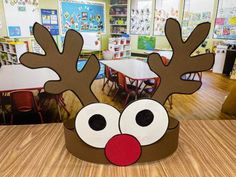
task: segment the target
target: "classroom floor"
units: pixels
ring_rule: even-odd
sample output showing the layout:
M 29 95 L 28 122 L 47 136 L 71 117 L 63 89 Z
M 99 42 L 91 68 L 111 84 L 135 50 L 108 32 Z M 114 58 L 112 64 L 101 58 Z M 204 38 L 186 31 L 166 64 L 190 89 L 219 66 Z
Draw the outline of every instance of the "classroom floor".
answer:
M 173 95 L 173 109 L 170 110 L 168 102 L 165 106 L 169 112 L 170 116 L 171 116 L 179 120 L 186 120 L 197 119 L 206 120 L 229 119 L 236 119 L 236 116 L 230 116 L 221 112 L 221 106 L 225 98 L 228 94 L 232 86 L 236 81 L 228 78 L 222 75 L 209 72 L 203 72 L 203 84 L 200 90 L 195 93 L 191 95 L 181 95 L 177 94 Z M 109 87 L 102 91 L 103 79 L 94 81 L 92 85 L 92 89 L 95 94 L 100 102 L 109 104 L 115 107 L 120 110 L 124 109 L 122 104 L 123 102 L 122 96 L 115 101 L 112 101 L 112 96 L 107 96 L 108 91 Z M 64 96 L 67 107 L 71 114 L 70 118 L 74 117 L 78 111 L 81 107 L 80 101 L 76 98 L 72 92 L 68 91 L 69 92 L 64 93 Z M 63 119 L 67 118 L 67 115 L 62 112 Z

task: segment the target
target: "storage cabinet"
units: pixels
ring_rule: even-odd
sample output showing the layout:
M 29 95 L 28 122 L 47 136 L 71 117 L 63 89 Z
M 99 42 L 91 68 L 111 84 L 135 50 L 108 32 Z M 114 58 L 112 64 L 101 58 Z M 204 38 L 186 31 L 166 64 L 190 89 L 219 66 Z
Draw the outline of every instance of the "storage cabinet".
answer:
M 127 0 L 111 0 L 110 3 L 110 30 L 111 36 L 119 36 L 123 34 L 123 33 L 127 33 Z
M 230 74 L 233 69 L 235 63 L 236 57 L 236 50 L 234 49 L 228 49 L 226 55 L 226 57 L 224 65 L 223 73 L 226 75 L 230 75 Z
M 24 53 L 27 52 L 27 47 L 26 43 L 22 42 L 0 42 L 0 55 L 1 63 L 4 65 L 17 64 L 21 63 L 19 61 L 20 56 Z
M 113 52 L 113 57 L 114 59 L 129 58 L 131 55 L 131 51 L 130 38 L 120 37 L 122 38 L 110 38 L 109 40 L 109 44 L 108 49 Z

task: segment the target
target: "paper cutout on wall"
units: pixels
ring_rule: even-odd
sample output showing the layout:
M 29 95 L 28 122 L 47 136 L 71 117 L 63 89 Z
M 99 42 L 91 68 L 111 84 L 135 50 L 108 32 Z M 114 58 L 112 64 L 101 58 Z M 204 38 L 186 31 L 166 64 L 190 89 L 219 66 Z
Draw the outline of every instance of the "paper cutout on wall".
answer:
M 236 38 L 236 1 L 228 0 L 219 0 L 219 5 L 216 19 L 215 24 L 214 33 L 213 37 L 216 38 L 228 39 L 232 39 L 235 40 Z
M 156 0 L 156 5 L 154 21 L 154 35 L 165 35 L 164 33 L 166 20 L 169 18 L 173 18 L 178 19 L 179 15 L 179 8 L 180 0 L 158 0 L 157 2 Z
M 189 36 L 195 27 L 199 24 L 203 22 L 210 22 L 212 18 L 214 4 L 214 0 L 185 0 L 184 9 L 183 19 L 182 24 L 183 36 L 187 37 L 188 36 Z M 204 3 L 204 7 L 203 5 Z
M 99 71 L 99 61 L 93 54 L 88 60 L 82 71 L 78 72 L 75 66 L 83 45 L 83 40 L 81 35 L 73 30 L 69 30 L 66 34 L 63 53 L 60 53 L 55 42 L 47 29 L 38 24 L 34 24 L 34 35 L 37 41 L 44 50 L 46 54 L 42 55 L 31 53 L 26 53 L 20 57 L 21 63 L 30 68 L 37 68 L 46 67 L 52 69 L 60 76 L 60 80 L 48 81 L 44 87 L 46 92 L 57 94 L 70 90 L 79 98 L 83 106 L 74 119 L 67 120 L 64 124 L 65 139 L 66 147 L 73 155 L 81 159 L 89 162 L 106 164 L 110 163 L 120 166 L 127 166 L 136 163 L 156 161 L 171 155 L 178 148 L 179 123 L 177 120 L 170 117 L 163 105 L 169 96 L 174 93 L 185 94 L 191 94 L 198 90 L 201 86 L 202 82 L 198 81 L 183 80 L 181 76 L 186 73 L 205 71 L 211 68 L 214 62 L 214 54 L 207 54 L 192 56 L 191 55 L 204 41 L 208 34 L 210 27 L 210 23 L 204 23 L 197 26 L 187 40 L 183 43 L 180 24 L 174 19 L 168 19 L 166 25 L 166 36 L 173 50 L 173 55 L 168 65 L 163 64 L 162 60 L 159 54 L 151 54 L 148 58 L 148 64 L 151 70 L 160 77 L 160 84 L 151 99 L 143 99 L 132 102 L 121 113 L 112 106 L 99 102 L 91 89 L 91 85 Z M 57 64 L 60 60 L 60 65 Z
M 152 1 L 148 0 L 144 1 L 132 0 L 131 3 L 133 4 L 131 4 L 130 29 L 130 34 L 134 34 L 149 35 L 151 32 L 151 17 Z

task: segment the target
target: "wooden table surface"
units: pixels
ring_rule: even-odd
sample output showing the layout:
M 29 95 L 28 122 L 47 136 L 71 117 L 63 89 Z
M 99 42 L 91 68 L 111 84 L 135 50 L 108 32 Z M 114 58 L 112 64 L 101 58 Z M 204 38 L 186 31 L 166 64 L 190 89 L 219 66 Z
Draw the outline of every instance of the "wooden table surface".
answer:
M 175 176 L 195 176 L 236 177 L 236 120 L 226 120 L 216 121 L 212 120 L 206 121 L 190 120 L 181 122 L 179 146 L 176 152 L 171 156 L 158 162 L 146 164 L 138 164 L 127 167 L 118 167 L 111 165 L 97 165 L 79 160 L 66 151 L 64 144 L 63 128 L 62 124 L 52 124 L 16 126 L 0 126 L 0 176 L 21 176 L 26 177 L 47 176 L 51 177 L 54 176 L 75 176 L 88 177 L 92 176 L 99 177 L 112 177 L 116 176 L 123 177 L 130 177 Z

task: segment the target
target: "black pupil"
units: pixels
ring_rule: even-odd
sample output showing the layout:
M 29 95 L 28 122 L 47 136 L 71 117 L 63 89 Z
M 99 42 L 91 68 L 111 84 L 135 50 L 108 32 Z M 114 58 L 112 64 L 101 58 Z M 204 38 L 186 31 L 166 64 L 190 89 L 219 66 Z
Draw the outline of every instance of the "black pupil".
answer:
M 90 118 L 88 124 L 89 122 L 89 125 L 93 130 L 98 131 L 103 130 L 106 126 L 106 122 L 105 118 L 101 115 L 100 114 L 96 114 L 91 117 Z
M 149 110 L 145 109 L 146 110 L 143 110 L 139 112 L 138 113 L 136 116 L 136 123 L 140 126 L 145 127 L 149 125 L 153 122 L 154 117 L 153 113 Z

